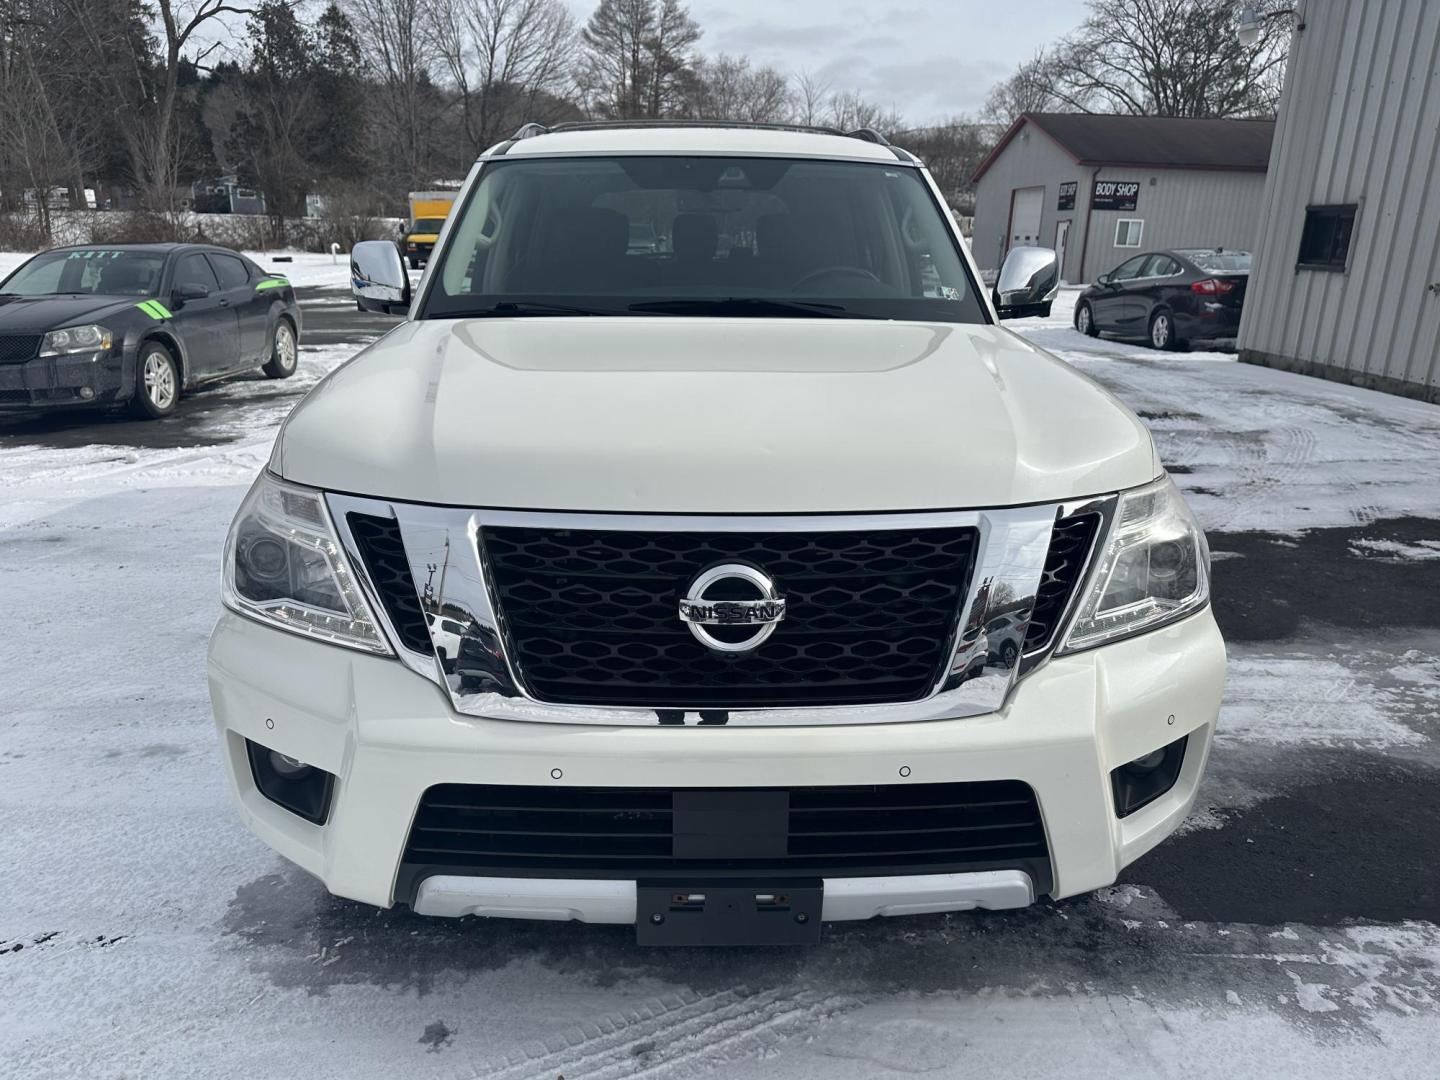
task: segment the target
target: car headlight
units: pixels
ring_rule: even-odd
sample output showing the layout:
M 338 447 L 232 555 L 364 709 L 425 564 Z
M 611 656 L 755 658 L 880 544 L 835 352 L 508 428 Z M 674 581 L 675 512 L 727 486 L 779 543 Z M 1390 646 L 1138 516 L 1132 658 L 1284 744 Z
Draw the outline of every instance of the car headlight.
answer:
M 225 549 L 223 597 L 226 604 L 237 612 L 279 627 L 332 643 L 376 653 L 390 653 L 339 544 L 320 493 L 262 474 L 245 498 L 231 528 Z
M 1205 606 L 1209 598 L 1210 553 L 1203 533 L 1172 481 L 1168 478 L 1121 494 L 1113 527 L 1061 651 L 1075 651 L 1147 631 L 1182 618 Z
M 56 330 L 45 334 L 39 356 L 46 357 L 82 353 L 109 351 L 113 341 L 111 331 L 103 326 L 93 324 Z

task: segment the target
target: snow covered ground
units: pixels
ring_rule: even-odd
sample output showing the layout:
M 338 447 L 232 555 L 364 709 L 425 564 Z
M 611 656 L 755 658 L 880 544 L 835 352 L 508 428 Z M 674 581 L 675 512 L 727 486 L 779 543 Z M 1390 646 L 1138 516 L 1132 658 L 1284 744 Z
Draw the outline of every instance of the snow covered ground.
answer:
M 1051 319 L 1008 324 L 1100 381 L 1144 416 L 1212 536 L 1217 611 L 1231 644 L 1232 668 L 1220 737 L 1197 811 L 1183 831 L 1099 895 L 1017 911 L 840 924 L 814 950 L 640 951 L 625 928 L 424 919 L 338 901 L 244 832 L 226 800 L 203 678 L 204 641 L 218 609 L 218 558 L 227 523 L 294 396 L 383 328 L 345 312 L 344 267 L 310 255 L 285 269 L 305 290 L 307 340 L 298 385 L 243 378 L 197 396 L 169 439 L 137 424 L 0 422 L 0 857 L 0 1069 L 4 1078 L 402 1077 L 762 1077 L 840 1080 L 893 1076 L 1274 1077 L 1431 1076 L 1440 1033 L 1440 629 L 1440 408 L 1235 363 L 1227 352 L 1163 354 L 1070 331 L 1068 290 Z

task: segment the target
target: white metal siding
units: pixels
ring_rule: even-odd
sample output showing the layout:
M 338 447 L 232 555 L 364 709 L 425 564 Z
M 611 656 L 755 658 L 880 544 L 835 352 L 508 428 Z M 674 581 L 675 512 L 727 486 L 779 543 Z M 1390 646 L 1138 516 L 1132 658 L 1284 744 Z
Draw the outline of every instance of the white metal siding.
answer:
M 1239 340 L 1242 358 L 1440 399 L 1440 293 L 1428 287 L 1440 283 L 1440 5 L 1432 0 L 1328 0 L 1303 4 L 1304 30 L 1295 34 L 1265 195 L 1263 225 Z M 1358 204 L 1346 273 L 1295 269 L 1307 205 Z
M 1010 221 L 1012 194 L 1019 189 L 1044 186 L 1039 234 L 1045 247 L 1053 244 L 1056 219 L 1076 219 L 1069 238 L 1070 260 L 1074 269 L 1062 268 L 1062 278 L 1078 281 L 1080 220 L 1087 204 L 1088 177 L 1094 170 L 1076 165 L 1072 157 L 1051 138 L 1028 122 L 993 163 L 977 184 L 975 221 L 970 250 L 981 270 L 998 270 L 1006 248 L 1007 229 Z M 1058 188 L 1062 181 L 1076 181 L 1078 187 L 1075 210 L 1057 212 Z
M 1223 247 L 1250 250 L 1258 238 L 1261 206 L 1265 188 L 1264 172 L 1120 167 L 1106 167 L 1099 171 L 1098 180 L 1128 180 L 1140 183 L 1135 211 L 1093 211 L 1082 280 L 1089 282 L 1140 252 L 1179 247 Z M 1116 247 L 1116 223 L 1124 218 L 1145 221 L 1140 248 Z M 1088 206 L 1092 184 L 1085 184 L 1078 196 Z M 1071 246 L 1082 242 L 1072 234 Z

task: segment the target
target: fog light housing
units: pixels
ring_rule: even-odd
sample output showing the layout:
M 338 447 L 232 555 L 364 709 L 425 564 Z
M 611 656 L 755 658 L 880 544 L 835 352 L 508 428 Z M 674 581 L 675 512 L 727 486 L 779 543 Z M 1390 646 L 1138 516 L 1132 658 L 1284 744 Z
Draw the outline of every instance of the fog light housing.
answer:
M 266 799 L 317 825 L 323 825 L 328 816 L 334 779 L 332 774 L 294 758 L 272 750 L 250 740 L 245 741 L 253 779 L 257 788 Z
M 1111 774 L 1113 798 L 1117 817 L 1124 818 L 1159 798 L 1171 789 L 1177 781 L 1183 763 L 1188 735 L 1159 749 L 1144 755 L 1113 770 Z

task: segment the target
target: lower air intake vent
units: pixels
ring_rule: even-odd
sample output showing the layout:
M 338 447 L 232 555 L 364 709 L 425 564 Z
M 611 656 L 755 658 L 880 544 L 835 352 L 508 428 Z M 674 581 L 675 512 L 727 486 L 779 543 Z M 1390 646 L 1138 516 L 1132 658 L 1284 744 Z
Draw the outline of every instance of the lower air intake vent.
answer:
M 693 875 L 708 878 L 774 878 L 789 874 L 825 877 L 885 875 L 1018 868 L 1030 873 L 1039 894 L 1052 888 L 1046 840 L 1037 802 L 1029 786 L 1019 781 L 760 789 L 547 788 L 517 786 L 441 785 L 424 793 L 405 851 L 396 898 L 411 900 L 420 880 L 432 873 L 476 875 L 632 879 Z

